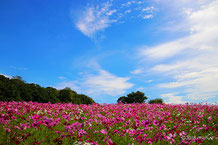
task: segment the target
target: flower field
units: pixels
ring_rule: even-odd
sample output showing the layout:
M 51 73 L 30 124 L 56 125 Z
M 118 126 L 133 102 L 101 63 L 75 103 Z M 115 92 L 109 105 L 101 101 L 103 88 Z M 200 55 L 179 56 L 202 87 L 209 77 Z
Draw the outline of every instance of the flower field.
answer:
M 63 145 L 68 144 L 113 145 L 123 145 L 154 144 L 212 144 L 218 144 L 217 139 L 218 105 L 188 104 L 181 105 L 161 104 L 106 104 L 102 105 L 98 104 L 86 105 L 76 105 L 69 103 L 58 103 L 54 104 L 48 103 L 22 102 L 0 102 L 0 144 L 6 145 L 9 144 L 27 144 L 25 145 L 36 144 Z

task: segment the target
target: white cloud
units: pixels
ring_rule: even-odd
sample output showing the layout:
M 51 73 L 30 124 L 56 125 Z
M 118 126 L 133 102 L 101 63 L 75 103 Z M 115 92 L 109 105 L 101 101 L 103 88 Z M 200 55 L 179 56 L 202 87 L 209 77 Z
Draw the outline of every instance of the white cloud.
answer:
M 131 10 L 126 10 L 125 13 L 126 14 L 131 12 Z
M 106 95 L 115 96 L 124 94 L 126 90 L 132 87 L 134 85 L 130 83 L 127 81 L 131 78 L 125 77 L 118 77 L 104 70 L 99 70 L 99 73 L 96 75 L 90 75 L 84 78 L 84 80 L 81 84 L 84 88 L 85 86 L 85 91 L 87 94 L 100 96 L 101 95 Z
M 121 4 L 121 6 L 128 7 L 132 5 L 133 4 L 134 4 L 138 3 L 136 0 L 131 0 L 133 1 L 129 1 L 126 3 Z M 141 3 L 139 3 L 139 4 L 140 4 Z
M 79 86 L 77 86 L 77 82 L 75 81 L 70 81 L 66 82 L 62 82 L 60 83 L 56 86 L 54 87 L 58 89 L 63 89 L 67 87 L 68 87 L 75 91 L 80 92 L 81 92 L 81 90 Z
M 136 69 L 130 72 L 132 74 L 139 74 L 143 73 L 143 69 L 141 68 L 137 69 Z
M 167 101 L 164 102 L 166 103 L 173 104 L 171 103 L 176 104 L 182 104 L 187 103 L 182 99 L 185 97 L 181 96 L 177 96 L 176 94 L 178 93 L 170 93 L 166 94 L 161 94 L 162 99 L 163 98 L 166 98 Z
M 142 51 L 141 49 L 140 54 L 153 59 L 162 59 L 167 58 L 173 56 L 182 50 L 186 48 L 182 45 L 186 45 L 184 43 L 180 43 L 181 41 L 182 40 L 178 40 L 174 42 L 170 42 L 163 44 L 161 44 L 161 45 L 150 48 L 142 48 Z
M 60 76 L 57 78 L 63 80 L 66 79 L 65 77 L 61 76 Z
M 125 3 L 121 4 L 121 6 L 125 7 L 129 7 L 133 5 L 133 4 L 138 5 L 140 5 L 146 2 L 146 0 L 140 0 L 142 1 L 138 0 L 131 0 Z
M 119 77 L 105 70 L 101 69 L 99 65 L 96 61 L 92 60 L 88 63 L 87 62 L 87 67 L 92 69 L 92 71 L 88 73 L 80 73 L 81 75 L 80 79 L 76 80 L 78 81 L 73 81 L 63 82 L 59 84 L 58 84 L 56 88 L 62 88 L 69 87 L 78 92 L 79 93 L 83 93 L 88 95 L 94 98 L 99 99 L 99 97 L 110 96 L 118 96 L 123 95 L 126 91 L 128 89 L 134 86 L 132 83 L 128 82 L 130 78 L 128 77 Z
M 106 1 L 108 2 L 97 4 L 93 4 L 89 6 L 83 11 L 79 14 L 79 18 L 76 22 L 75 24 L 77 29 L 79 30 L 85 35 L 89 37 L 93 37 L 97 32 L 102 31 L 111 26 L 114 24 L 119 24 L 123 23 L 128 19 L 138 18 L 147 19 L 153 18 L 154 16 L 153 14 L 156 9 L 154 6 L 147 7 L 143 9 L 142 7 L 138 7 L 138 5 L 141 5 L 145 3 L 145 1 L 130 1 L 124 4 L 117 4 L 116 7 L 113 5 L 111 0 Z M 134 12 L 134 13 L 131 12 L 135 11 Z
M 147 11 L 151 12 L 156 9 L 155 8 L 154 6 L 150 6 L 152 7 L 147 7 L 142 9 L 142 11 Z
M 195 8 L 193 9 L 197 8 L 201 7 L 201 6 L 209 3 L 210 2 L 215 1 L 213 0 L 176 0 L 178 1 L 172 0 L 152 0 L 155 2 L 161 5 L 164 5 L 165 7 L 170 6 L 171 8 L 174 7 L 176 9 L 191 8 Z
M 144 82 L 149 83 L 153 82 L 153 80 L 152 80 L 148 80 Z
M 149 14 L 151 15 L 145 15 L 141 18 L 145 19 L 148 19 L 153 18 L 153 15 Z
M 141 91 L 145 91 L 147 89 L 144 87 L 140 87 L 135 90 Z
M 114 9 L 109 11 L 106 13 L 108 16 L 110 16 L 118 10 Z
M 111 25 L 109 24 L 116 22 L 116 20 L 112 20 L 108 17 L 117 11 L 115 9 L 111 10 L 109 8 L 111 7 L 111 3 L 110 2 L 106 2 L 108 3 L 105 3 L 100 6 L 95 6 L 89 7 L 82 13 L 80 18 L 79 19 L 76 24 L 76 26 L 81 32 L 89 37 L 93 36 L 97 31 L 103 30 L 108 27 Z
M 186 99 L 196 100 L 205 100 L 215 98 L 218 94 L 218 54 L 218 15 L 217 11 L 218 7 L 218 0 L 212 2 L 201 7 L 197 10 L 190 10 L 186 15 L 187 19 L 182 23 L 188 27 L 191 33 L 186 36 L 182 38 L 169 42 L 164 43 L 150 48 L 143 48 L 140 52 L 143 57 L 159 60 L 159 64 L 153 66 L 152 70 L 157 72 L 162 73 L 166 76 L 171 77 L 174 81 L 166 83 L 159 84 L 158 87 L 166 88 L 170 89 L 179 88 L 183 88 L 180 93 L 186 93 Z M 161 64 L 162 60 L 165 60 L 168 59 L 167 63 Z

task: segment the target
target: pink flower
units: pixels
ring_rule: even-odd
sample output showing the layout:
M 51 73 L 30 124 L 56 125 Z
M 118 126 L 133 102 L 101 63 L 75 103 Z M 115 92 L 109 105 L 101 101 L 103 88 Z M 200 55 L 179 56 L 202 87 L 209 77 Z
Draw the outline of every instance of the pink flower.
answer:
M 82 135 L 86 134 L 88 133 L 84 130 L 82 129 L 78 131 L 78 135 L 80 136 L 84 136 Z
M 62 132 L 59 131 L 57 131 L 55 132 L 60 134 Z
M 109 133 L 105 130 L 103 129 L 101 129 L 100 133 L 101 133 L 105 135 Z
M 33 115 L 32 118 L 35 122 L 36 121 L 40 119 L 42 117 L 39 115 Z
M 16 116 L 12 116 L 11 119 L 14 120 L 17 118 Z
M 7 132 L 11 132 L 12 131 L 8 128 L 5 128 L 6 133 Z
M 159 122 L 156 120 L 154 120 L 153 123 L 155 126 L 159 125 Z
M 128 121 L 124 124 L 127 126 L 131 124 L 130 121 Z
M 38 125 L 38 123 L 37 122 L 33 122 L 32 125 L 32 127 L 37 127 Z
M 100 132 L 96 130 L 92 133 L 97 133 Z
M 185 135 L 187 135 L 187 133 L 183 131 L 178 134 L 181 136 L 181 137 Z
M 115 142 L 114 144 L 110 138 L 107 142 L 107 145 L 116 145 Z
M 201 114 L 197 116 L 200 118 L 202 118 L 204 116 Z

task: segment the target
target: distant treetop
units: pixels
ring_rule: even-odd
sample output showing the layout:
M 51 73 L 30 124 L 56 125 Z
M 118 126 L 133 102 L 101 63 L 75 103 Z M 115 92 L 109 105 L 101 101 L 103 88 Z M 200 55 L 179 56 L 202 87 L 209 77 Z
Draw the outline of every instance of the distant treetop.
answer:
M 162 99 L 158 98 L 152 100 L 151 101 L 150 99 L 148 103 L 151 104 L 163 104 L 164 102 Z
M 117 101 L 117 102 L 128 103 L 145 103 L 145 100 L 147 100 L 147 98 L 143 92 L 137 91 L 138 92 L 134 92 L 127 94 L 127 98 L 126 96 L 121 96 Z

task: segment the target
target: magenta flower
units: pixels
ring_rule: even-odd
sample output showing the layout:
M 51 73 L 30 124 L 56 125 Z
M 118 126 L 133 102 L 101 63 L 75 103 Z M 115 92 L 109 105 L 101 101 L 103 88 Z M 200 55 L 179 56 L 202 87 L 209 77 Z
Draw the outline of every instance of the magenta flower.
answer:
M 101 133 L 105 135 L 109 133 L 105 130 L 103 129 L 101 129 L 100 133 Z
M 124 124 L 127 126 L 131 124 L 131 123 L 132 122 L 128 121 Z
M 114 144 L 110 138 L 107 142 L 107 145 L 116 145 L 115 142 Z
M 60 131 L 56 131 L 56 133 L 60 134 L 61 132 Z
M 42 117 L 39 115 L 33 115 L 32 118 L 35 122 L 36 121 L 40 119 Z
M 78 135 L 80 136 L 84 136 L 82 135 L 86 134 L 88 133 L 84 130 L 82 129 L 78 131 Z
M 157 126 L 159 125 L 159 122 L 156 120 L 154 120 L 153 123 L 156 127 Z

